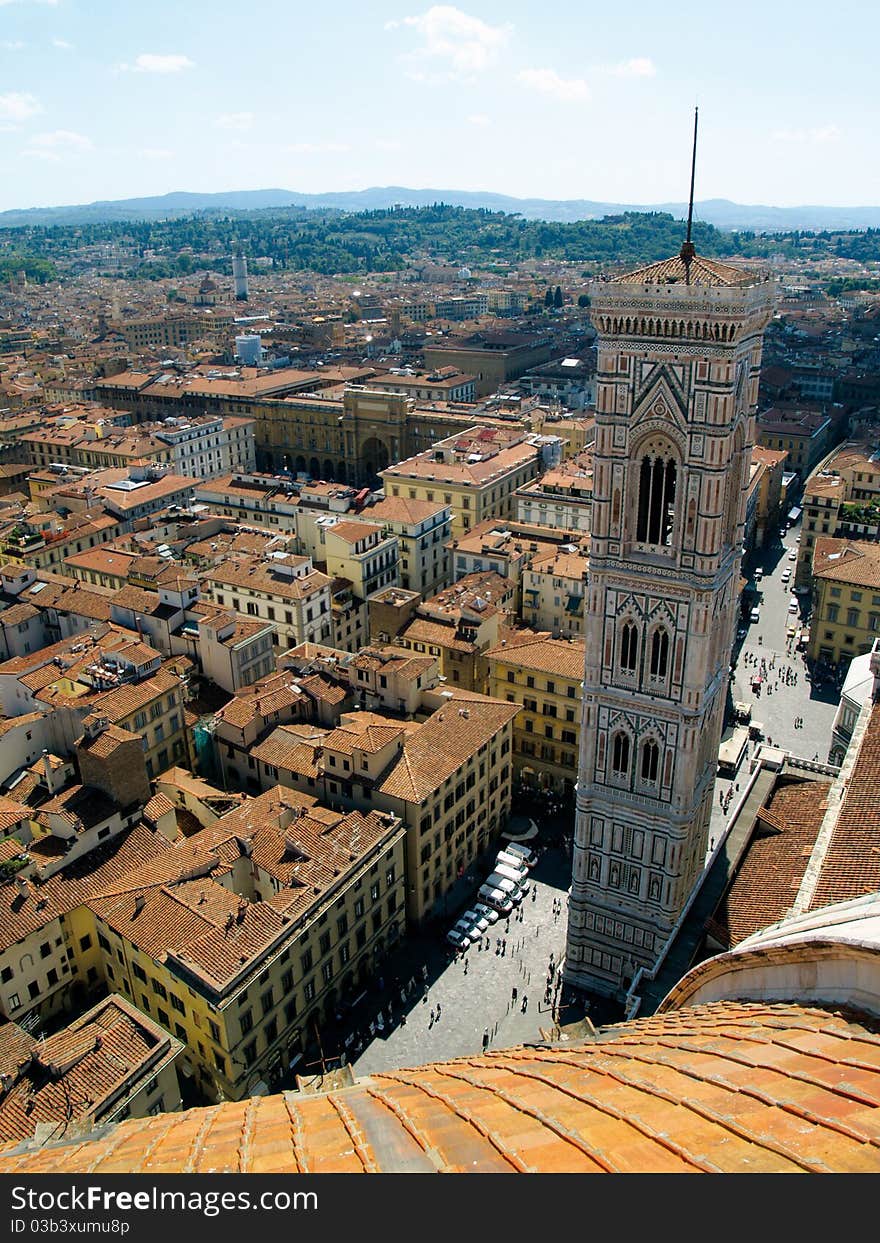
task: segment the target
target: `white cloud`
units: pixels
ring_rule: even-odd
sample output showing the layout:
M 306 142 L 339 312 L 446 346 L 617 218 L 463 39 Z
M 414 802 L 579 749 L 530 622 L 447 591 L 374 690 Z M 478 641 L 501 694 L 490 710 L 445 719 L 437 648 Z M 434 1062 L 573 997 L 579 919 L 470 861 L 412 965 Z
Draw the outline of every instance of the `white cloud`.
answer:
M 142 72 L 146 73 L 167 74 L 175 73 L 195 67 L 195 63 L 187 56 L 182 54 L 139 54 L 132 65 L 124 63 L 118 66 L 120 71 Z
M 11 92 L 0 95 L 0 121 L 11 122 L 21 122 L 41 113 L 43 109 L 36 97 L 30 93 Z
M 65 40 L 57 38 L 52 38 L 52 45 L 57 48 L 63 50 L 72 50 L 73 46 L 71 43 Z
M 83 154 L 93 149 L 93 142 L 87 137 L 74 131 L 62 130 L 36 134 L 29 139 L 30 147 L 22 151 L 22 155 L 54 162 L 58 162 L 67 157 Z
M 507 43 L 512 29 L 509 25 L 493 26 L 450 5 L 435 5 L 422 14 L 386 23 L 385 28 L 389 30 L 409 26 L 421 36 L 422 44 L 405 58 L 414 61 L 427 60 L 445 62 L 447 70 L 451 76 L 462 76 L 485 70 L 493 61 L 502 47 Z
M 550 68 L 522 70 L 517 76 L 519 81 L 528 88 L 550 95 L 562 101 L 584 101 L 590 99 L 590 91 L 586 81 L 582 78 L 564 79 Z
M 350 150 L 350 145 L 334 142 L 299 142 L 286 147 L 287 152 L 294 154 L 313 154 L 346 152 Z
M 828 124 L 820 127 L 805 129 L 781 129 L 774 132 L 771 137 L 774 141 L 787 143 L 821 145 L 837 141 L 841 136 L 841 132 L 835 124 Z
M 466 119 L 469 124 L 479 127 L 487 127 L 492 124 L 490 118 L 484 114 L 471 114 Z
M 255 114 L 247 111 L 232 113 L 225 113 L 220 115 L 216 118 L 215 125 L 219 128 L 232 131 L 242 131 L 249 130 L 253 126 L 255 119 Z
M 656 67 L 649 57 L 635 57 L 619 63 L 605 67 L 604 71 L 613 76 L 626 78 L 641 77 L 652 77 L 656 75 Z
M 7 51 L 15 51 L 24 49 L 26 45 L 22 40 L 2 40 L 0 43 L 0 49 Z

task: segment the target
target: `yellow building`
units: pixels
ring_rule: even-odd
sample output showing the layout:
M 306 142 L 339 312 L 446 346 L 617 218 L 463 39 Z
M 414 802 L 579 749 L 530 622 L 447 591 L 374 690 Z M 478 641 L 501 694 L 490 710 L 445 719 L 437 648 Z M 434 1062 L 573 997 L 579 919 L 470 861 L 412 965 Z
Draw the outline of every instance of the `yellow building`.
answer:
M 89 899 L 107 989 L 121 992 L 187 1046 L 181 1060 L 205 1098 L 238 1099 L 258 1093 L 302 1060 L 321 1028 L 365 986 L 385 952 L 396 944 L 404 929 L 404 830 L 396 816 L 381 812 L 339 814 L 296 792 L 275 787 L 193 836 L 178 842 L 149 866 L 119 879 L 108 891 Z
M 514 492 L 537 476 L 542 464 L 539 443 L 520 428 L 511 429 L 477 426 L 437 442 L 431 449 L 381 470 L 386 495 L 443 504 L 450 507 L 452 516 L 451 535 L 456 538 L 487 518 L 515 516 Z
M 558 792 L 572 797 L 577 774 L 580 733 L 580 708 L 584 670 L 584 639 L 552 639 L 544 635 L 519 632 L 486 653 L 489 670 L 489 689 L 493 696 L 521 706 L 513 731 L 513 759 L 515 774 L 527 785 L 550 786 Z
M 424 722 L 405 721 L 363 710 L 345 715 L 332 731 L 281 726 L 254 751 L 265 781 L 275 779 L 304 793 L 313 788 L 330 805 L 367 811 L 374 808 L 393 813 L 406 828 L 406 902 L 408 919 L 416 924 L 441 913 L 446 896 L 466 870 L 496 841 L 510 811 L 512 775 L 512 723 L 517 707 L 489 697 L 439 689 L 420 692 L 421 712 L 431 712 Z
M 877 543 L 820 537 L 817 541 L 813 561 L 813 605 L 808 653 L 811 659 L 836 663 L 870 651 L 880 632 L 880 547 Z

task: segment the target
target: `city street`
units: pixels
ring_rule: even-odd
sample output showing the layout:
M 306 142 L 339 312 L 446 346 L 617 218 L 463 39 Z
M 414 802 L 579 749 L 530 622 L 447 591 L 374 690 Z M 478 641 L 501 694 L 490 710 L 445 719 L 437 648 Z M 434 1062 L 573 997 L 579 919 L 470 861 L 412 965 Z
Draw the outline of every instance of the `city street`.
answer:
M 388 966 L 383 990 L 372 989 L 369 1003 L 363 1003 L 373 1018 L 384 1005 L 384 1028 L 352 1062 L 357 1075 L 482 1052 L 484 1033 L 489 1032 L 489 1047 L 503 1047 L 541 1039 L 541 1030 L 553 1026 L 551 1009 L 544 1001 L 550 956 L 558 965 L 564 952 L 567 917 L 567 892 L 570 882 L 570 863 L 567 853 L 556 846 L 546 850 L 530 874 L 536 898 L 528 895 L 517 912 L 491 926 L 479 944 L 471 946 L 464 954 L 453 958 L 445 942 L 445 930 L 455 922 L 455 914 L 432 934 L 410 937 Z M 564 1005 L 562 1023 L 574 1021 L 583 1015 L 583 1004 Z M 413 986 L 405 1005 L 400 1002 L 400 987 L 406 990 L 412 980 Z M 387 1023 L 388 1003 L 394 1001 L 394 1026 Z M 499 939 L 507 941 L 504 955 L 497 952 Z M 389 981 L 396 977 L 399 982 L 393 989 Z
M 787 638 L 787 627 L 794 620 L 799 626 L 808 624 L 809 594 L 796 597 L 791 589 L 795 564 L 787 555 L 796 548 L 799 526 L 789 531 L 782 543 L 777 536 L 767 548 L 756 551 L 742 566 L 746 577 L 759 565 L 765 571 L 761 582 L 756 584 L 761 596 L 758 622 L 743 622 L 748 632 L 734 650 L 735 663 L 731 693 L 733 701 L 750 704 L 753 721 L 763 725 L 764 739 L 801 758 L 827 763 L 832 726 L 839 701 L 839 687 L 827 684 L 819 688 L 809 681 L 805 653 L 794 651 L 794 643 Z M 714 837 L 727 820 L 719 800 L 733 786 L 731 808 L 736 804 L 738 789 L 746 784 L 749 760 L 761 742 L 752 741 L 735 779 L 717 778 L 711 833 Z M 752 690 L 753 675 L 762 674 L 760 693 Z M 799 600 L 799 613 L 791 614 L 788 610 L 791 598 Z M 781 581 L 785 569 L 792 571 L 789 583 Z M 729 737 L 734 727 L 728 725 L 723 737 Z M 795 728 L 795 720 L 803 720 L 803 725 Z

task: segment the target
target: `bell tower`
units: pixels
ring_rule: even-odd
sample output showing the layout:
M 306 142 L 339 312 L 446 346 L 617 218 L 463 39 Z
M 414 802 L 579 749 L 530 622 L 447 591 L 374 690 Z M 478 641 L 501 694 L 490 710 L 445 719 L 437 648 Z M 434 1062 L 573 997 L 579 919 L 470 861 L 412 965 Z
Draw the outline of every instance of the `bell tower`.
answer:
M 568 983 L 601 994 L 620 995 L 640 966 L 652 966 L 703 868 L 738 601 L 740 563 L 763 334 L 774 304 L 772 278 L 698 257 L 688 238 L 678 256 L 592 286 L 590 315 L 598 334 L 598 381 L 590 562 L 585 621 L 585 672 L 572 882 L 565 973 Z

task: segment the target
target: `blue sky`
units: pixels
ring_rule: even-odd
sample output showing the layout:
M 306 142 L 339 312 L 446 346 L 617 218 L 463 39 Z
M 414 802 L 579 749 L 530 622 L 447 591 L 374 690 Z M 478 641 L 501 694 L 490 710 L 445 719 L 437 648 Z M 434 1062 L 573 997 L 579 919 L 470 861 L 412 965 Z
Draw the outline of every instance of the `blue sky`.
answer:
M 380 0 L 328 4 L 267 0 L 0 0 L 0 209 L 189 190 L 278 187 L 304 191 L 340 190 L 387 184 L 494 191 L 522 196 L 659 202 L 686 197 L 693 104 L 702 112 L 696 197 L 780 204 L 880 204 L 880 93 L 876 88 L 880 9 L 861 0 L 842 0 L 832 7 L 809 0 L 594 3 L 563 0 L 462 0 L 462 6 Z

